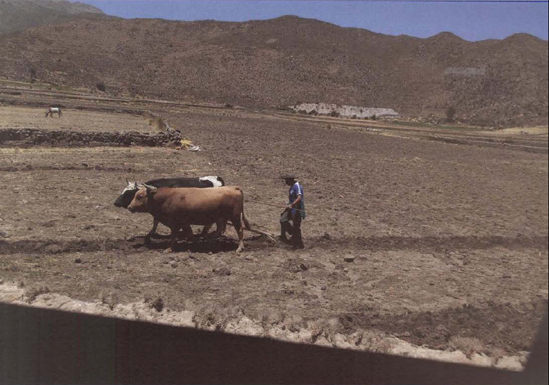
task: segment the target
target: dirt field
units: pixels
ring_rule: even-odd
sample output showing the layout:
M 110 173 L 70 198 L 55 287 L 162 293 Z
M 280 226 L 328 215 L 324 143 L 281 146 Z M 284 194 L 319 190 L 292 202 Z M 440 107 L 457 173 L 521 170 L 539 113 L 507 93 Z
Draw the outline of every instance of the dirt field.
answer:
M 447 351 L 458 348 L 497 357 L 527 351 L 546 308 L 548 295 L 548 156 L 506 146 L 501 148 L 427 140 L 414 130 L 394 126 L 390 136 L 376 131 L 358 130 L 341 123 L 328 125 L 326 120 L 272 113 L 263 114 L 235 109 L 151 106 L 204 151 L 197 154 L 172 148 L 59 147 L 52 144 L 21 149 L 4 142 L 0 151 L 0 181 L 4 187 L 0 208 L 0 264 L 0 283 L 20 285 L 31 304 L 40 293 L 58 293 L 81 301 L 98 301 L 112 306 L 160 299 L 165 311 L 193 311 L 196 326 L 228 330 L 232 321 L 244 317 L 262 325 L 283 325 L 292 331 L 308 330 L 311 337 L 303 342 L 315 343 L 333 333 L 352 337 L 356 346 L 362 345 L 364 333 L 374 331 L 418 345 Z M 115 208 L 112 204 L 125 185 L 125 179 L 144 181 L 155 177 L 221 175 L 230 184 L 244 187 L 247 215 L 259 228 L 277 234 L 279 214 L 286 201 L 286 189 L 278 175 L 290 171 L 300 174 L 305 190 L 308 216 L 303 226 L 307 249 L 299 253 L 248 233 L 245 254 L 236 255 L 236 234 L 229 228 L 225 238 L 213 243 L 179 244 L 179 253 L 165 254 L 168 239 L 156 239 L 151 247 L 144 246 L 143 237 L 152 225 L 152 217 Z M 75 130 L 152 132 L 141 116 L 105 111 L 80 111 L 70 104 L 61 119 L 44 119 L 42 108 L 0 107 L 0 129 L 19 127 Z M 547 148 L 546 138 L 541 138 L 535 146 Z

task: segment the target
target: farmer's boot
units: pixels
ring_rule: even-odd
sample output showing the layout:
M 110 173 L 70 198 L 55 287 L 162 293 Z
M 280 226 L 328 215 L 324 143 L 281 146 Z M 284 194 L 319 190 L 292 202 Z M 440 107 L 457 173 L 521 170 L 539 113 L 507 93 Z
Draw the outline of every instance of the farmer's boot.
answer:
M 299 227 L 298 229 L 294 229 L 294 233 L 291 240 L 292 246 L 294 250 L 301 250 L 305 248 L 302 237 L 301 229 Z
M 302 238 L 301 223 L 302 219 L 299 213 L 295 215 L 294 214 L 293 220 L 292 237 L 291 242 L 294 250 L 300 249 L 304 249 L 304 246 Z

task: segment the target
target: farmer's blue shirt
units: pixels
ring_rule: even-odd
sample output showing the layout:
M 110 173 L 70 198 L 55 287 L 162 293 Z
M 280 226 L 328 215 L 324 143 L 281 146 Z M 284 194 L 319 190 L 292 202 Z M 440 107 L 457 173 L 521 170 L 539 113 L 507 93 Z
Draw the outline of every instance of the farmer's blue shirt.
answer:
M 300 195 L 302 196 L 302 200 L 300 203 L 299 208 L 293 209 L 292 210 L 292 214 L 294 214 L 300 210 L 299 212 L 303 218 L 305 218 L 304 191 L 300 183 L 297 182 L 290 188 L 289 193 L 289 198 L 290 204 L 291 204 L 297 200 Z

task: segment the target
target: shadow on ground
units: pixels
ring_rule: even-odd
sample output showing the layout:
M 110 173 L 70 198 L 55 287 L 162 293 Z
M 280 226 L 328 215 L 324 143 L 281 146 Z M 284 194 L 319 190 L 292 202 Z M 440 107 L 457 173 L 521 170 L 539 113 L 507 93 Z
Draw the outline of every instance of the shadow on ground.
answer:
M 534 248 L 547 251 L 548 243 L 548 237 L 542 236 L 508 238 L 496 236 L 484 237 L 471 236 L 455 237 L 426 237 L 420 238 L 400 237 L 329 238 L 325 236 L 305 239 L 310 249 L 324 249 L 338 247 L 355 248 L 367 251 L 398 251 L 409 250 L 420 251 L 473 250 L 486 250 L 497 247 L 505 247 L 511 250 L 516 249 Z M 170 244 L 170 236 L 158 236 L 150 244 L 145 244 L 143 235 L 130 238 L 120 239 L 107 238 L 92 239 L 59 240 L 55 239 L 11 241 L 0 239 L 0 254 L 7 255 L 26 253 L 57 254 L 73 252 L 85 253 L 111 250 L 127 251 L 166 250 Z M 208 240 L 196 238 L 193 242 L 179 240 L 176 248 L 176 252 L 214 253 L 235 251 L 238 246 L 236 239 L 224 236 L 214 240 Z M 260 242 L 254 248 L 284 247 L 281 243 L 277 244 L 269 243 L 262 237 L 255 237 L 245 238 L 245 243 L 252 242 Z
M 0 318 L 2 325 L 0 336 L 0 383 L 53 384 L 231 384 L 427 384 L 539 385 L 547 382 L 547 318 L 546 316 L 532 358 L 525 372 L 519 373 L 400 357 L 288 343 L 266 339 L 233 335 L 80 314 L 0 304 Z

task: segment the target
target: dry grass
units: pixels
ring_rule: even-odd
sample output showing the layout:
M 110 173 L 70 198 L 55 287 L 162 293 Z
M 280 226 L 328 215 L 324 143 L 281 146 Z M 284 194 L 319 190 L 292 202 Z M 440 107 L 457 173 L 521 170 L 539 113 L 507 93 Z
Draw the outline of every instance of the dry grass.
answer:
M 480 340 L 476 338 L 464 337 L 452 337 L 450 341 L 450 345 L 452 349 L 458 350 L 462 352 L 470 359 L 474 354 L 486 353 L 486 349 L 485 345 Z
M 549 127 L 538 126 L 536 127 L 518 127 L 505 129 L 497 131 L 491 131 L 490 134 L 497 136 L 509 136 L 522 135 L 529 136 L 527 135 L 538 136 L 549 136 Z
M 39 295 L 50 293 L 50 289 L 46 286 L 35 286 L 28 288 L 25 292 L 25 296 L 28 303 L 32 303 Z
M 145 111 L 142 116 L 148 121 L 148 125 L 153 127 L 154 131 L 157 132 L 168 132 L 173 130 L 173 129 L 166 120 L 162 117 L 149 111 Z
M 64 109 L 62 117 L 45 118 L 45 108 L 25 107 L 18 107 L 14 106 L 4 107 L 0 107 L 0 128 L 37 128 L 51 130 L 92 131 L 127 131 L 150 132 L 150 130 L 140 117 L 128 114 L 123 114 L 117 113 Z
M 102 291 L 100 295 L 101 303 L 108 306 L 112 311 L 116 305 L 120 303 L 118 296 L 115 292 L 111 291 Z

